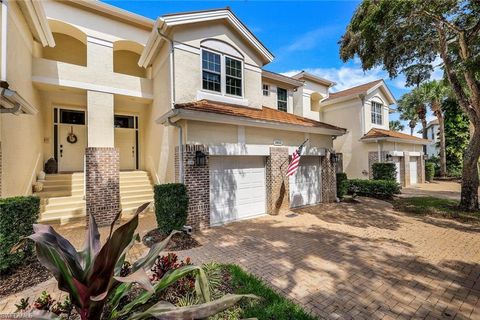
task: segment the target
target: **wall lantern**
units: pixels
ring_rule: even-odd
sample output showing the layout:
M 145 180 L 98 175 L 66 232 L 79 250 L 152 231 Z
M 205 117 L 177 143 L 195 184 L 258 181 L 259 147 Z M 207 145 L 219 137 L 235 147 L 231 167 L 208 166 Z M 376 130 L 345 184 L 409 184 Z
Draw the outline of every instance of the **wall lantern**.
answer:
M 195 165 L 198 166 L 205 166 L 206 162 L 206 154 L 204 152 L 200 151 L 196 151 L 195 154 Z
M 391 154 L 386 154 L 386 159 L 387 161 L 391 161 L 393 157 Z
M 335 153 L 331 153 L 330 155 L 330 159 L 332 163 L 338 163 L 339 159 L 338 155 Z

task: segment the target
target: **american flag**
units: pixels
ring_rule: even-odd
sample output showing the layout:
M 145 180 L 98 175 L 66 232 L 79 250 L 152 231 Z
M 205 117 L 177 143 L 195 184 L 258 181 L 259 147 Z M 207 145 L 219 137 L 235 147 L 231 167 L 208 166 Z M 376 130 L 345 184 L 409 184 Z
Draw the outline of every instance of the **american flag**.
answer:
M 294 152 L 292 155 L 292 159 L 287 169 L 287 176 L 291 176 L 295 174 L 296 173 L 298 169 L 301 156 L 302 150 L 306 141 L 300 145 Z

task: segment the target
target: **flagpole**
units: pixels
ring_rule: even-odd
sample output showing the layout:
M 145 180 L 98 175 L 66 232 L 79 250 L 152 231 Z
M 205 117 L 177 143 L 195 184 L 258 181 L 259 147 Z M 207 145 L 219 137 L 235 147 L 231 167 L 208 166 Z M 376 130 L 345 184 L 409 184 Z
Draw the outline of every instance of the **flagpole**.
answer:
M 307 138 L 297 149 L 298 149 L 304 146 L 309 140 L 309 138 Z M 280 171 L 281 171 L 283 166 L 289 159 L 287 158 L 280 166 Z

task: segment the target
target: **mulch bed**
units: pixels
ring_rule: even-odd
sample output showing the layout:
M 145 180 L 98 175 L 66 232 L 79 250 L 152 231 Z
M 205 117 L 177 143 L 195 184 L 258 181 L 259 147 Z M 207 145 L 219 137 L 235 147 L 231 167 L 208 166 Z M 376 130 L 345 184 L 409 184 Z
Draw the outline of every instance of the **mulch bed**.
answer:
M 40 283 L 45 281 L 52 277 L 50 273 L 46 268 L 41 265 L 35 257 L 31 257 L 24 262 L 24 264 L 14 268 L 10 273 L 6 274 L 0 275 L 0 297 L 7 296 L 16 293 Z
M 186 233 L 182 232 L 173 235 L 170 241 L 164 251 L 179 251 L 191 249 L 200 246 L 200 243 L 191 236 Z M 150 247 L 157 243 L 162 241 L 168 236 L 161 233 L 158 229 L 155 229 L 150 231 L 143 237 L 142 241 L 145 246 Z

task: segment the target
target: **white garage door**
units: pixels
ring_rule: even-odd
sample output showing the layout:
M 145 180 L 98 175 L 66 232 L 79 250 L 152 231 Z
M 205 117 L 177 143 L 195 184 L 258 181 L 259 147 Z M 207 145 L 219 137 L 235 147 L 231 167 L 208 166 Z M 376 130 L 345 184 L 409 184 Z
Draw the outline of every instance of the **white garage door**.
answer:
M 232 221 L 249 218 L 260 215 L 265 214 L 266 210 L 266 192 L 265 169 L 265 157 L 238 156 L 218 157 L 211 156 L 210 159 L 210 204 L 211 208 L 210 217 L 212 226 Z
M 396 169 L 396 181 L 399 183 L 401 183 L 401 177 L 400 172 L 401 166 L 400 168 L 401 164 L 400 159 L 399 160 L 398 158 L 394 160 L 395 165 Z
M 414 161 L 410 161 L 410 184 L 412 185 L 417 184 L 417 162 L 416 160 Z
M 290 194 L 290 207 L 297 207 L 315 204 L 321 202 L 321 173 L 320 158 L 311 156 L 303 156 L 300 161 L 300 165 L 295 175 L 291 176 L 289 180 Z

